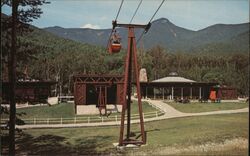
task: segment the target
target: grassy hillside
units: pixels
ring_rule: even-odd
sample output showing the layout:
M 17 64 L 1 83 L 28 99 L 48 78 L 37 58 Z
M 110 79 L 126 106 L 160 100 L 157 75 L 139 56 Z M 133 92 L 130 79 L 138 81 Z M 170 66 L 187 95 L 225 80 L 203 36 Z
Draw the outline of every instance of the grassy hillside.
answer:
M 33 28 L 33 31 L 27 35 L 21 37 L 21 41 L 29 43 L 32 47 L 37 47 L 37 52 L 33 56 L 37 59 L 34 59 L 29 62 L 25 62 L 21 64 L 20 69 L 21 71 L 27 64 L 30 76 L 41 79 L 50 79 L 55 80 L 57 76 L 65 78 L 76 73 L 104 73 L 108 70 L 110 73 L 122 71 L 122 60 L 125 53 L 121 53 L 116 55 L 109 55 L 106 49 L 102 47 L 81 43 L 67 39 L 62 38 L 45 31 L 37 28 Z M 62 79 L 63 83 L 68 81 L 68 77 L 67 80 Z

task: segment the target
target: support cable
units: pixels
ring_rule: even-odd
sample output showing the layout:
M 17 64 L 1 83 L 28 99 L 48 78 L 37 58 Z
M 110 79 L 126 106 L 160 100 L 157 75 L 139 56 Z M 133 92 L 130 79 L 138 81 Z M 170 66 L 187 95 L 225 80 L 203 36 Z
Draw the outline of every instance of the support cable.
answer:
M 115 20 L 116 21 L 119 15 L 121 8 L 123 4 L 124 0 L 122 0 L 120 6 L 116 17 Z
M 165 1 L 166 0 L 162 0 L 161 4 L 159 6 L 154 14 L 151 18 L 149 22 L 150 23 L 153 19 L 157 12 L 158 12 L 162 5 Z
M 140 36 L 137 40 L 137 42 L 136 40 L 137 46 L 140 41 L 142 37 L 145 33 L 145 31 L 142 31 L 141 35 Z
M 157 9 L 149 21 L 147 28 L 145 28 L 145 29 L 141 34 L 139 38 L 137 39 L 137 43 L 139 43 L 144 34 L 146 34 L 148 31 L 151 25 L 151 22 L 154 18 L 156 14 L 159 10 L 165 1 L 166 0 L 162 0 L 162 1 Z
M 143 0 L 141 0 L 138 5 L 131 19 L 129 24 L 131 24 L 131 23 L 133 20 L 141 4 Z

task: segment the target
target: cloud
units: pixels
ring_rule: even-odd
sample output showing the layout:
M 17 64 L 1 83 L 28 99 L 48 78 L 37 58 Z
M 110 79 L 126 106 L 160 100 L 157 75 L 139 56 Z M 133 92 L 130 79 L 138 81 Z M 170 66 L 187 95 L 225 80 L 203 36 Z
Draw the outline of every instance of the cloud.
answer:
M 104 21 L 108 19 L 106 16 L 103 16 L 99 19 L 102 21 Z
M 100 26 L 96 25 L 93 25 L 89 23 L 87 24 L 86 24 L 80 27 L 81 28 L 87 28 L 96 29 L 100 29 Z

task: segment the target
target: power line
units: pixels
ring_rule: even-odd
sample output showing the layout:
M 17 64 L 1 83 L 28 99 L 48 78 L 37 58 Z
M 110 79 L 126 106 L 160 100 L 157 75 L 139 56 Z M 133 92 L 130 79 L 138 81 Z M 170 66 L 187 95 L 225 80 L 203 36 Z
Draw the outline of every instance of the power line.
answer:
M 135 16 L 143 0 L 141 0 L 136 9 L 133 15 L 131 20 L 130 21 L 130 25 Z
M 122 0 L 118 11 L 116 16 L 115 20 L 116 22 L 119 15 L 121 8 L 123 4 L 124 0 Z M 108 39 L 106 48 L 108 48 L 108 45 L 111 37 L 114 30 L 114 24 L 113 27 L 109 35 L 109 38 Z
M 151 18 L 146 29 L 142 32 L 140 36 L 137 40 L 137 43 L 139 43 L 144 34 L 147 33 L 149 28 L 150 28 L 151 24 L 151 22 L 155 16 L 157 12 L 158 12 L 162 5 L 165 1 L 166 0 L 162 0 L 162 1 L 157 9 Z

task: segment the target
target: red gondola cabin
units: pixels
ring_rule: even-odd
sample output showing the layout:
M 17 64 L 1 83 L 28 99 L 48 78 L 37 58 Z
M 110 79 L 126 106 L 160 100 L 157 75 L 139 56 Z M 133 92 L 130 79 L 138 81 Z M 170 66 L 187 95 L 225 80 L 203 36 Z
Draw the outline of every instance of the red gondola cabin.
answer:
M 121 45 L 121 41 L 120 43 L 121 39 L 119 36 L 116 32 L 115 30 L 114 33 L 113 33 L 111 38 L 109 44 L 108 50 L 110 54 L 116 53 L 120 52 L 122 46 Z

